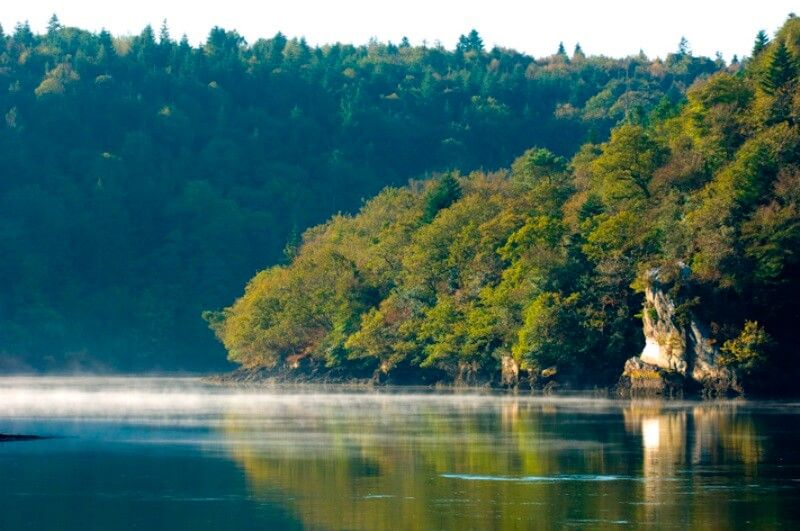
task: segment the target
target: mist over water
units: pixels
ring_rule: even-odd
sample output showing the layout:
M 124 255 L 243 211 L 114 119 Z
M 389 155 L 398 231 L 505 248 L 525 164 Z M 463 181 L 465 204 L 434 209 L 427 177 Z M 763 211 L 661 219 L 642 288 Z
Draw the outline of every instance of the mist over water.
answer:
M 701 402 L 621 401 L 581 397 L 541 397 L 460 393 L 340 391 L 335 388 L 227 388 L 208 385 L 194 378 L 30 378 L 0 378 L 0 433 L 27 433 L 57 437 L 49 440 L 0 444 L 0 523 L 1 529 L 282 529 L 526 529 L 537 527 L 615 528 L 628 525 L 728 528 L 744 525 L 773 527 L 779 521 L 789 529 L 800 524 L 800 406 L 785 402 Z

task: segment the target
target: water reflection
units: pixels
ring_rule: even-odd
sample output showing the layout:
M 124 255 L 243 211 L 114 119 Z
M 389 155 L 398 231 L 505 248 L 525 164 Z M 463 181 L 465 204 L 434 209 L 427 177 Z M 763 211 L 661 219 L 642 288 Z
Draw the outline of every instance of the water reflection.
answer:
M 231 439 L 249 442 L 236 445 L 231 454 L 243 466 L 254 492 L 272 493 L 277 488 L 289 495 L 298 514 L 312 528 L 353 529 L 408 529 L 477 528 L 518 529 L 533 521 L 550 522 L 553 514 L 564 519 L 575 502 L 563 496 L 564 490 L 585 496 L 582 509 L 612 519 L 624 518 L 613 496 L 595 494 L 597 489 L 625 492 L 635 488 L 629 478 L 608 476 L 604 462 L 604 445 L 592 436 L 566 440 L 555 435 L 546 424 L 555 420 L 553 413 L 542 414 L 543 406 L 524 405 L 512 400 L 493 407 L 436 403 L 362 404 L 356 412 L 319 411 L 310 418 L 282 418 L 280 424 L 258 423 L 233 415 L 228 416 L 224 431 Z M 280 444 L 272 442 L 276 431 L 282 432 Z M 613 487 L 597 485 L 613 482 Z
M 250 495 L 237 501 L 252 509 L 238 524 L 267 528 L 276 525 L 274 506 L 305 528 L 369 530 L 398 529 L 524 529 L 556 527 L 615 528 L 625 525 L 717 529 L 749 526 L 764 528 L 800 526 L 800 428 L 797 405 L 736 402 L 631 402 L 591 399 L 461 395 L 307 393 L 295 389 L 235 390 L 207 387 L 194 380 L 41 380 L 0 381 L 0 427 L 57 431 L 72 437 L 49 445 L 50 458 L 35 466 L 47 467 L 54 452 L 65 445 L 82 448 L 92 442 L 91 454 L 101 468 L 113 442 L 129 448 L 116 462 L 136 468 L 144 445 L 196 463 L 180 480 L 195 485 L 189 478 L 204 478 L 190 493 L 200 499 L 207 495 L 201 482 L 217 477 L 222 462 L 238 483 L 217 486 L 217 493 L 246 489 Z M 156 487 L 163 482 L 154 471 L 148 476 Z
M 276 488 L 288 496 L 295 511 L 309 527 L 337 529 L 458 528 L 518 529 L 557 525 L 612 527 L 625 523 L 732 528 L 743 522 L 739 502 L 750 502 L 759 509 L 746 517 L 772 523 L 781 515 L 774 484 L 752 485 L 758 478 L 758 466 L 766 454 L 752 416 L 734 405 L 688 405 L 630 404 L 620 407 L 605 403 L 603 408 L 553 401 L 500 400 L 489 405 L 438 403 L 403 404 L 402 397 L 396 402 L 360 405 L 356 411 L 323 410 L 284 417 L 276 422 L 259 422 L 234 414 L 226 415 L 225 435 L 238 442 L 230 452 L 246 473 L 253 492 L 272 496 Z
M 642 472 L 643 484 L 641 498 L 642 512 L 640 519 L 656 523 L 673 522 L 688 518 L 690 523 L 708 525 L 720 528 L 731 528 L 741 524 L 740 514 L 729 510 L 731 494 L 747 498 L 753 490 L 766 487 L 758 485 L 758 465 L 765 457 L 764 447 L 751 412 L 735 403 L 715 404 L 711 403 L 679 408 L 671 408 L 652 403 L 648 404 L 632 404 L 623 411 L 626 430 L 630 433 L 640 435 L 642 444 Z

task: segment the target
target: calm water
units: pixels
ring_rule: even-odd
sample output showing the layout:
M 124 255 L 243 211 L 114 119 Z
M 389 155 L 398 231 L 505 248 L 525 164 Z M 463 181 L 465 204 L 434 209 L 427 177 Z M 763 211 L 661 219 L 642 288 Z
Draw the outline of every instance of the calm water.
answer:
M 799 529 L 800 521 L 800 404 L 745 402 L 628 402 L 592 399 L 461 395 L 303 393 L 297 390 L 235 391 L 206 386 L 193 379 L 13 379 L 0 379 L 0 432 L 33 433 L 60 437 L 43 441 L 0 443 L 0 529 L 173 529 L 355 529 L 504 529 L 561 528 L 594 529 L 635 527 L 727 529 L 740 527 Z

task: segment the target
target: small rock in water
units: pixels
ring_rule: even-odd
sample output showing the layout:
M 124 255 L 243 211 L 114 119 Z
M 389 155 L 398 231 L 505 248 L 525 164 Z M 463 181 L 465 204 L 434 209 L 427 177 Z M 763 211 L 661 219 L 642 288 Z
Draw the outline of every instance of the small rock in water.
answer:
M 0 442 L 26 441 L 47 439 L 47 437 L 39 436 L 35 435 L 19 434 L 4 434 L 0 433 Z

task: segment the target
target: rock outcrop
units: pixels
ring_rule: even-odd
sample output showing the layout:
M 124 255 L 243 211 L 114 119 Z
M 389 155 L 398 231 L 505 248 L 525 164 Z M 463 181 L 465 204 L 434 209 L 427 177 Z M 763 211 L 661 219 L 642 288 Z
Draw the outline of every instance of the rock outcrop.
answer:
M 643 317 L 643 330 L 645 338 L 645 347 L 639 356 L 631 358 L 626 362 L 623 375 L 630 389 L 655 390 L 673 389 L 677 381 L 698 385 L 707 390 L 721 393 L 737 389 L 736 376 L 732 371 L 719 363 L 719 350 L 711 338 L 707 327 L 689 311 L 685 311 L 680 319 L 676 314 L 676 304 L 670 293 L 670 283 L 663 282 L 659 270 L 651 270 L 647 279 Z M 679 273 L 685 282 L 691 274 L 686 266 L 681 265 Z
M 509 387 L 515 387 L 519 382 L 519 377 L 520 369 L 519 365 L 514 358 L 508 355 L 506 355 L 501 358 L 501 385 Z

